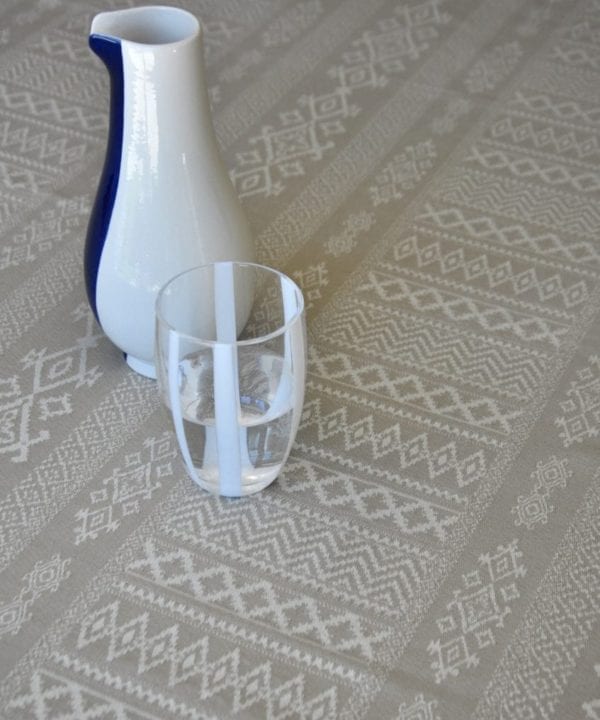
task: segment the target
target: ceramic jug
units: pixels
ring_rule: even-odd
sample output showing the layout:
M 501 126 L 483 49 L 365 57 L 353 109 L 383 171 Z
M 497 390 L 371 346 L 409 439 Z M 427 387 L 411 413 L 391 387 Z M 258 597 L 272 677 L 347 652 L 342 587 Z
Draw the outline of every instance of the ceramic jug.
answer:
M 191 267 L 219 260 L 255 260 L 254 248 L 247 221 L 223 163 L 214 132 L 204 74 L 201 23 L 191 14 L 178 8 L 151 6 L 101 13 L 93 19 L 89 44 L 107 67 L 111 79 L 110 120 L 106 158 L 88 228 L 84 262 L 88 299 L 105 334 L 124 352 L 129 367 L 146 376 L 155 377 L 153 354 L 155 301 L 159 290 L 171 277 Z

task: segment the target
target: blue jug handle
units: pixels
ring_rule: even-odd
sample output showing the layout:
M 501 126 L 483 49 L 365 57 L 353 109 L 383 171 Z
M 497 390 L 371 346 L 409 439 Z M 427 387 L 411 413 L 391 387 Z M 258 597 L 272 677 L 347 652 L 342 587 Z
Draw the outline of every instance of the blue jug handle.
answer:
M 124 97 L 123 64 L 121 43 L 118 39 L 98 34 L 90 34 L 89 45 L 92 50 L 104 63 L 108 70 L 111 84 L 109 130 L 106 155 L 97 193 L 91 214 L 87 232 L 84 254 L 84 273 L 88 300 L 95 316 L 98 321 L 96 290 L 99 265 L 111 218 L 118 186 L 122 152 L 123 136 L 123 113 Z

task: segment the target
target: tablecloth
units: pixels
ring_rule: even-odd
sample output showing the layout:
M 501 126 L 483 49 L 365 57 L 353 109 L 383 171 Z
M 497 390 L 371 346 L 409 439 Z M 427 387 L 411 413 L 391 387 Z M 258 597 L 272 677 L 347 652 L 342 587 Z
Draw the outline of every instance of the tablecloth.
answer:
M 0 10 L 0 710 L 3 719 L 369 719 L 378 720 L 599 719 L 600 708 L 600 3 L 596 0 L 190 0 L 178 3 L 200 17 L 214 124 L 224 161 L 252 228 L 260 261 L 290 274 L 305 292 L 309 345 L 308 383 L 301 425 L 286 468 L 271 488 L 251 498 L 230 501 L 203 493 L 186 475 L 168 417 L 152 382 L 131 372 L 93 318 L 84 293 L 82 247 L 106 147 L 109 91 L 107 72 L 86 45 L 93 14 L 137 1 L 3 0 Z

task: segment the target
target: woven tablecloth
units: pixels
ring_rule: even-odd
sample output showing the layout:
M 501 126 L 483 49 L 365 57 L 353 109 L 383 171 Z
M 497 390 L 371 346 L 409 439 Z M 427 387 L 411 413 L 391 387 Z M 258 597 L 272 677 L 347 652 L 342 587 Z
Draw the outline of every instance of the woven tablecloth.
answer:
M 93 14 L 124 4 L 57 0 L 3 0 L 0 14 L 0 718 L 75 720 L 373 719 L 382 720 L 600 719 L 600 2 L 594 0 L 184 0 L 201 21 L 214 123 L 225 163 L 252 227 L 260 261 L 290 274 L 303 289 L 307 306 L 309 365 L 303 418 L 289 461 L 273 486 L 243 501 L 215 498 L 198 489 L 187 476 L 154 382 L 132 373 L 96 323 L 85 298 L 82 266 L 83 242 L 106 148 L 109 90 L 107 73 L 86 43 Z

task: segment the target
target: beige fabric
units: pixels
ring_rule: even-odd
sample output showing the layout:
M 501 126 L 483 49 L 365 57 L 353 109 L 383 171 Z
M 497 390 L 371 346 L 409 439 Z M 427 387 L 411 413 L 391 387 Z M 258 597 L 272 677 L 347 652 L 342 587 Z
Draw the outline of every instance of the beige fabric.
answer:
M 107 138 L 108 77 L 86 46 L 93 12 L 113 6 L 57 0 L 3 0 L 0 10 L 0 712 L 2 718 L 198 719 L 369 718 L 376 720 L 600 719 L 600 5 L 592 0 L 184 0 L 204 21 L 207 67 L 216 127 L 223 153 L 257 239 L 261 260 L 291 274 L 302 286 L 308 304 L 309 374 L 303 420 L 290 460 L 278 481 L 258 497 L 231 502 L 202 494 L 187 477 L 153 383 L 131 373 L 95 323 L 85 300 L 81 250 Z

